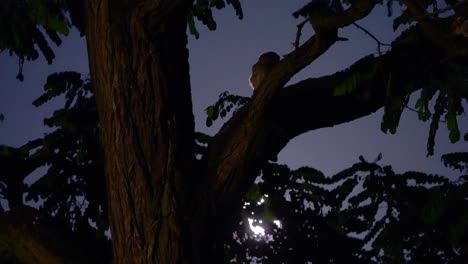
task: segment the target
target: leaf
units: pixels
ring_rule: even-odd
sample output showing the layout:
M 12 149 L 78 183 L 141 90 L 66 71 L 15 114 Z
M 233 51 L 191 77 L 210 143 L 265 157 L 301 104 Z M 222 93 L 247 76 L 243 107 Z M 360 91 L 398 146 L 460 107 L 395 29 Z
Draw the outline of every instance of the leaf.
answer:
M 293 172 L 292 179 L 296 180 L 302 178 L 307 181 L 317 183 L 323 183 L 326 179 L 326 178 L 322 172 L 316 169 L 308 167 L 303 167 L 299 168 Z
M 47 77 L 46 85 L 45 83 L 44 88 L 46 92 L 34 101 L 32 105 L 39 106 L 52 99 L 66 92 L 67 92 L 67 97 L 67 101 L 70 101 L 70 97 L 74 97 L 74 91 L 79 88 L 83 86 L 83 82 L 81 79 L 81 74 L 74 72 L 70 71 L 61 72 L 52 74 Z
M 33 32 L 33 37 L 36 44 L 39 48 L 43 54 L 49 64 L 51 64 L 53 59 L 55 58 L 55 55 L 53 51 L 49 45 L 46 39 L 42 33 L 36 27 Z
M 358 158 L 359 158 L 360 162 L 367 163 L 367 162 L 361 154 Z
M 47 28 L 49 28 L 57 32 L 63 34 L 61 35 L 68 36 L 69 34 L 69 28 L 66 20 L 59 19 L 57 16 L 49 16 L 48 19 L 47 23 L 45 24 Z
M 206 108 L 207 118 L 212 119 L 213 119 L 214 113 L 215 110 L 213 106 L 208 106 L 210 107 Z
M 465 171 L 468 172 L 468 152 L 456 152 L 454 153 L 450 153 L 442 155 L 441 158 L 443 162 L 445 167 L 451 168 L 455 170 L 459 170 L 461 172 Z
M 196 132 L 196 140 L 201 143 L 207 144 L 211 141 L 212 137 L 206 134 L 200 132 Z
M 371 55 L 363 58 L 356 64 L 349 68 L 351 75 L 347 77 L 340 83 L 335 87 L 333 92 L 335 96 L 343 96 L 349 94 L 357 89 L 366 82 L 372 79 L 372 77 L 376 74 L 377 70 L 377 66 L 368 67 L 369 63 L 374 64 L 374 57 Z
M 24 76 L 23 76 L 22 72 L 19 72 L 16 77 L 16 79 L 17 79 L 22 82 L 24 80 Z
M 200 34 L 197 29 L 194 21 L 194 17 L 193 12 L 189 12 L 188 16 L 188 20 L 189 32 L 193 35 L 194 35 L 197 40 L 200 36 Z
M 195 17 L 205 25 L 206 25 L 209 30 L 215 30 L 216 28 L 216 23 L 213 17 L 211 9 L 206 2 L 207 1 L 201 1 L 199 0 L 193 7 L 192 11 L 193 13 L 194 18 Z
M 418 111 L 418 119 L 424 122 L 428 120 L 431 116 L 431 113 L 428 106 L 429 102 L 433 97 L 438 90 L 438 89 L 435 83 L 434 84 L 430 84 L 423 87 L 420 96 L 417 101 L 415 105 L 415 106 Z
M 459 141 L 460 137 L 460 133 L 455 113 L 449 112 L 445 117 L 447 125 L 447 127 L 449 131 L 449 137 L 451 142 L 454 143 Z
M 222 118 L 226 117 L 227 113 L 233 110 L 235 111 L 246 103 L 249 99 L 249 98 L 236 95 L 232 95 L 227 92 L 224 92 L 220 94 L 218 101 L 215 104 L 208 107 L 205 110 L 207 114 L 207 125 L 212 125 L 213 121 L 217 120 L 219 116 Z
M 34 22 L 38 24 L 42 24 L 45 28 L 62 34 L 66 36 L 69 34 L 69 30 L 67 21 L 65 18 L 61 18 L 61 14 L 53 13 L 52 8 L 43 1 L 30 1 L 31 6 L 30 13 L 31 18 Z
M 56 31 L 54 31 L 48 28 L 46 28 L 46 33 L 53 42 L 58 46 L 60 46 L 62 42 L 61 38 L 59 36 Z
M 210 0 L 210 4 L 218 9 L 221 9 L 225 7 L 225 5 L 224 0 Z
M 243 12 L 240 1 L 238 0 L 227 0 L 227 3 L 231 5 L 232 5 L 236 12 L 236 14 L 239 19 L 243 19 Z
M 374 159 L 373 163 L 377 163 L 377 162 L 381 161 L 382 157 L 382 153 L 379 153 L 375 160 Z
M 194 35 L 197 39 L 198 33 L 195 28 L 195 24 L 193 21 L 193 17 L 194 17 L 201 22 L 210 30 L 216 30 L 217 25 L 212 13 L 212 8 L 222 9 L 226 6 L 225 2 L 226 2 L 233 7 L 235 11 L 238 18 L 241 19 L 243 18 L 243 13 L 240 1 L 238 0 L 225 0 L 227 1 L 221 0 L 197 0 L 192 6 L 190 11 L 191 15 L 189 15 L 188 20 L 189 27 L 190 33 Z

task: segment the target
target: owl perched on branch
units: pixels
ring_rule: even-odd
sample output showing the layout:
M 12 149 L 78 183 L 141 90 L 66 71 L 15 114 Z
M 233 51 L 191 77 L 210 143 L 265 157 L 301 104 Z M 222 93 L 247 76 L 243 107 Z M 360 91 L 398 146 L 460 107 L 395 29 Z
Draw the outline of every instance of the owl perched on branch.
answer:
M 252 67 L 252 71 L 249 81 L 250 79 L 250 84 L 251 86 L 254 90 L 260 86 L 263 81 L 268 75 L 275 65 L 280 61 L 280 56 L 276 53 L 271 51 L 265 53 L 260 56 L 257 62 Z

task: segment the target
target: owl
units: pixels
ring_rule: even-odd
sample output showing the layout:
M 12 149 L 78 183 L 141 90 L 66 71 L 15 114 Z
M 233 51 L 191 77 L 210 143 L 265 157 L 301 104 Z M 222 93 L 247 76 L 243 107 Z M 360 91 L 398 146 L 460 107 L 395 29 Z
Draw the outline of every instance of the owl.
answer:
M 260 56 L 257 62 L 252 67 L 252 72 L 249 80 L 251 86 L 254 90 L 260 86 L 263 81 L 268 75 L 275 65 L 280 61 L 280 56 L 276 53 L 271 51 L 265 53 Z

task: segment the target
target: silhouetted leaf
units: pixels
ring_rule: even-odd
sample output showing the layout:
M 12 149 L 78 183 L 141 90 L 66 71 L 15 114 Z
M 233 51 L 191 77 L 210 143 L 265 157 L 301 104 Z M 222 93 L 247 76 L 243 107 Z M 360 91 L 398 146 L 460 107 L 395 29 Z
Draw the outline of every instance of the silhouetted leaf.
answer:
M 447 127 L 449 131 L 449 137 L 451 142 L 454 143 L 460 140 L 460 133 L 455 113 L 447 113 L 446 117 L 445 117 L 447 125 Z
M 201 36 L 200 35 L 196 27 L 193 17 L 193 13 L 191 11 L 188 15 L 188 20 L 189 30 L 191 34 L 195 36 L 196 40 L 197 39 Z

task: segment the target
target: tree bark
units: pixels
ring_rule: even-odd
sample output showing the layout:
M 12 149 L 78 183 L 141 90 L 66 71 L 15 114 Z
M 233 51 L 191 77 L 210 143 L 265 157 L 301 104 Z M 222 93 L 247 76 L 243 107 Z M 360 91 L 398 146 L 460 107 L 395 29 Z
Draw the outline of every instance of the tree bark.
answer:
M 194 118 L 192 112 L 186 29 L 187 1 L 129 1 L 89 0 L 87 8 L 87 38 L 91 75 L 99 112 L 105 155 L 106 178 L 113 249 L 113 263 L 199 263 L 207 250 L 201 236 L 206 239 L 206 225 L 201 225 L 203 218 L 190 211 L 196 203 L 194 191 L 201 191 L 193 185 L 202 182 L 195 172 L 194 135 Z

